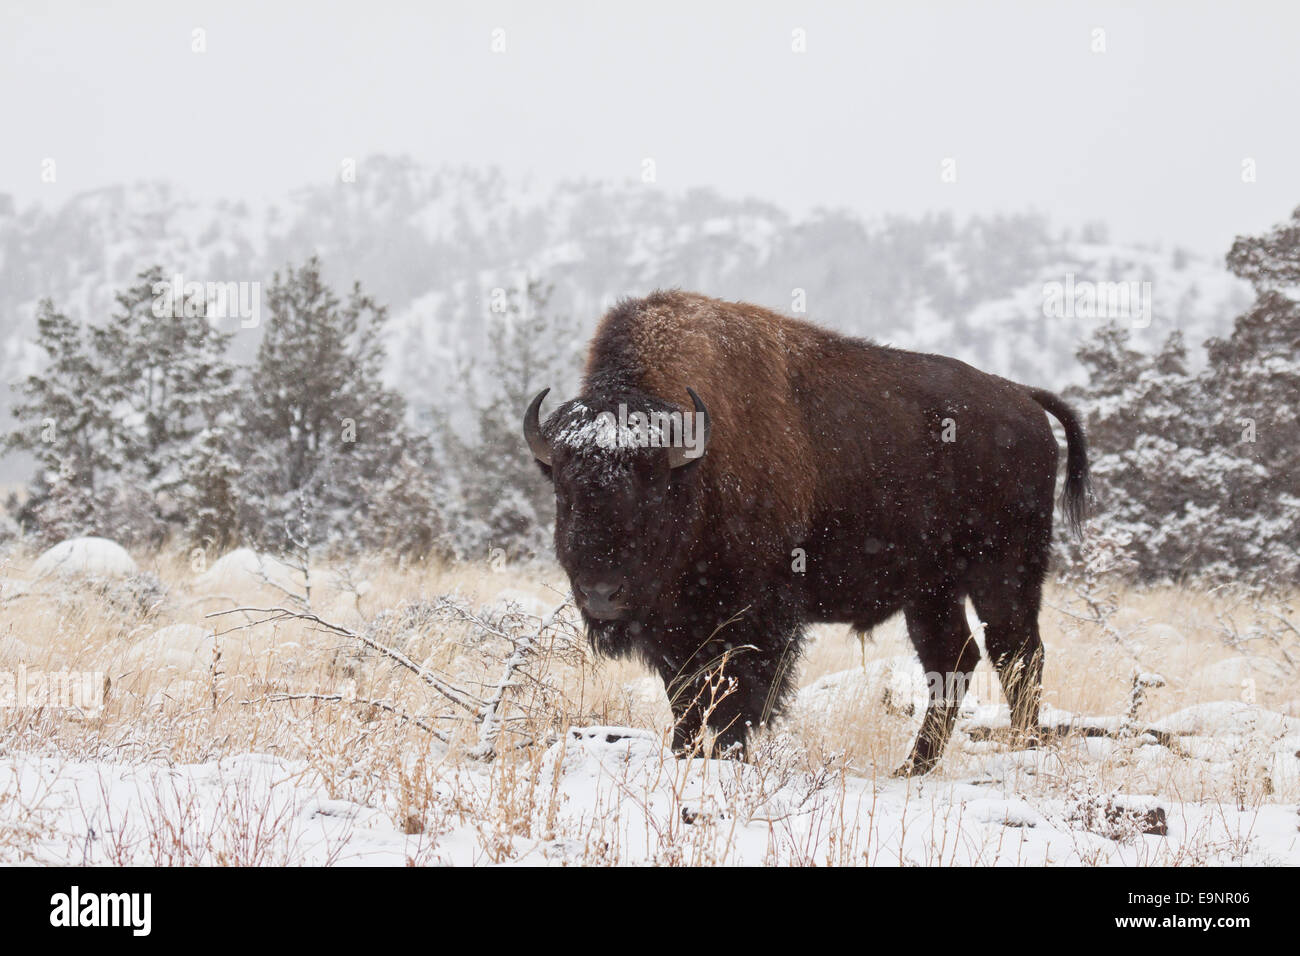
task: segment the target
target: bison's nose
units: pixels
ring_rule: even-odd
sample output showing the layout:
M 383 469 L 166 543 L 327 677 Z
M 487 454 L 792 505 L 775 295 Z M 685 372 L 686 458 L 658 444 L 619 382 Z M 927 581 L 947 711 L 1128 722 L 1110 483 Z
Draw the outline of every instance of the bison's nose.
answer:
M 616 581 L 589 581 L 580 583 L 580 588 L 587 597 L 600 602 L 609 602 L 621 589 L 621 583 Z
M 622 590 L 622 582 L 603 580 L 578 581 L 578 587 L 583 607 L 595 617 L 614 617 L 621 609 L 614 601 Z

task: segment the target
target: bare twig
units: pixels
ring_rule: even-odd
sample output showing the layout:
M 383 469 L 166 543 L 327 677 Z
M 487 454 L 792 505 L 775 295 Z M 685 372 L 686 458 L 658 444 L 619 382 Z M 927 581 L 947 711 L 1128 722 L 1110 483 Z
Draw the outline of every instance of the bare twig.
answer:
M 525 662 L 545 633 L 568 604 L 567 599 L 558 605 L 542 620 L 537 630 L 516 644 L 513 652 L 505 663 L 493 694 L 486 703 L 483 711 L 478 744 L 474 751 L 480 759 L 489 759 L 496 753 L 497 741 L 501 731 L 501 709 L 507 690 L 512 687 L 514 674 Z
M 216 617 L 238 612 L 269 614 L 266 618 L 240 625 L 229 630 L 243 630 L 262 624 L 290 620 L 299 620 L 316 625 L 331 632 L 357 641 L 392 660 L 402 667 L 410 671 L 450 702 L 476 716 L 481 716 L 485 703 L 462 690 L 448 683 L 432 671 L 414 662 L 401 652 L 382 644 L 370 637 L 324 620 L 314 613 L 279 607 L 272 608 L 243 607 L 213 612 L 206 617 Z
M 481 632 L 508 641 L 512 648 L 487 699 L 483 699 L 454 684 L 428 668 L 411 660 L 407 655 L 378 641 L 369 635 L 323 619 L 315 613 L 283 607 L 258 607 L 246 606 L 211 612 L 206 616 L 212 618 L 241 613 L 250 619 L 218 634 L 247 630 L 260 625 L 291 620 L 303 621 L 315 628 L 353 640 L 391 660 L 413 674 L 461 712 L 462 716 L 451 715 L 449 719 L 466 720 L 479 724 L 478 742 L 467 754 L 475 759 L 490 760 L 499 752 L 501 735 L 517 718 L 504 714 L 510 690 L 525 684 L 534 684 L 545 691 L 544 683 L 524 669 L 542 649 L 544 640 L 570 602 L 568 597 L 538 621 L 537 627 L 521 637 L 493 624 L 453 601 L 441 598 L 436 606 Z M 336 703 L 356 703 L 382 709 L 421 728 L 445 743 L 450 739 L 448 734 L 435 728 L 429 721 L 402 712 L 386 701 L 357 698 L 342 694 L 302 693 L 284 693 L 265 696 L 262 701 L 311 700 Z

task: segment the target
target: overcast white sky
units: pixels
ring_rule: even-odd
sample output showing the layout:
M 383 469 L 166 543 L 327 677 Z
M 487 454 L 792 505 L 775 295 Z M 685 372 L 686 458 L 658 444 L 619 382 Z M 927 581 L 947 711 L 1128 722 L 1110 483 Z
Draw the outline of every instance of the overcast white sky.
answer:
M 0 0 L 0 192 L 47 202 L 113 182 L 166 178 L 202 196 L 275 198 L 294 186 L 336 178 L 341 159 L 391 151 L 429 162 L 490 163 L 546 181 L 568 177 L 639 178 L 643 158 L 654 158 L 662 188 L 705 185 L 771 200 L 800 213 L 819 205 L 846 206 L 867 214 L 1038 209 L 1063 224 L 1101 218 L 1123 239 L 1156 239 L 1221 256 L 1234 234 L 1262 230 L 1300 205 L 1300 3 L 859 3 L 761 2 L 725 3 L 419 2 L 17 3 Z M 941 182 L 941 161 L 956 158 L 957 183 Z M 41 183 L 41 162 L 56 159 L 58 182 Z M 193 29 L 206 30 L 206 53 L 191 52 Z M 1242 161 L 1256 161 L 1257 183 L 1242 183 Z M 806 30 L 806 53 L 791 52 L 794 29 Z M 1105 53 L 1091 52 L 1096 28 L 1104 29 Z M 505 30 L 505 52 L 491 51 L 496 28 Z

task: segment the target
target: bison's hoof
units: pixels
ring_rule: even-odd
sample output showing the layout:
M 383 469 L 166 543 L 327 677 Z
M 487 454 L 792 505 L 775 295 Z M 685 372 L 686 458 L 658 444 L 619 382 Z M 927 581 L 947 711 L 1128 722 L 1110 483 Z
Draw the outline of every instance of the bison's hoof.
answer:
M 933 765 L 918 764 L 908 761 L 892 772 L 891 776 L 894 778 L 906 778 L 916 776 L 923 776 L 933 769 Z

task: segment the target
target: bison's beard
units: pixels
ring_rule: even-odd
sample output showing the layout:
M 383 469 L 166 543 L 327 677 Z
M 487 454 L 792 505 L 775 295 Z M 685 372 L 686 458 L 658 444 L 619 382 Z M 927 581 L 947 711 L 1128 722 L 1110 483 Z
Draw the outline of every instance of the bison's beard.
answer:
M 645 632 L 645 624 L 637 618 L 601 619 L 592 617 L 583 610 L 582 615 L 589 643 L 593 651 L 600 656 L 612 658 L 628 657 L 640 653 L 640 638 Z

